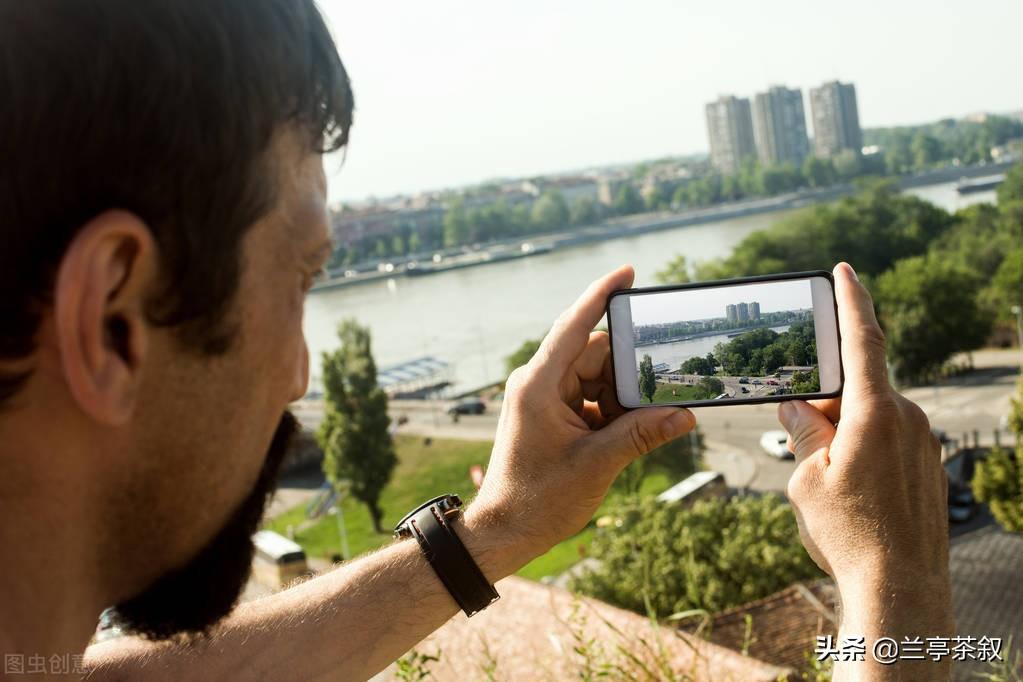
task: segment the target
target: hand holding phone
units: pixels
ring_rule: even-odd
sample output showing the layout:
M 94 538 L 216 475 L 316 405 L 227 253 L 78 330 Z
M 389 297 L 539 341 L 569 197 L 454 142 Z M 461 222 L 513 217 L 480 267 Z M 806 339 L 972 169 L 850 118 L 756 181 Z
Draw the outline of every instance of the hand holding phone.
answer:
M 799 398 L 826 398 L 841 394 L 842 372 L 833 279 L 829 272 L 818 271 L 615 291 L 608 299 L 607 314 L 616 391 L 619 403 L 627 408 L 661 405 L 698 406 L 770 402 Z

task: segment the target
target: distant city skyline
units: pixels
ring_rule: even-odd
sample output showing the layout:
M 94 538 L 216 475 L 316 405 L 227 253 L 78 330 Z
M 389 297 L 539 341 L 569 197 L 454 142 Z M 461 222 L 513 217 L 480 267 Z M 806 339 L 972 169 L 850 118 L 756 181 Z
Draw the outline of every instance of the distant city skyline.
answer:
M 812 296 L 810 279 L 759 283 L 712 288 L 683 290 L 635 295 L 630 297 L 632 321 L 634 327 L 653 324 L 720 318 L 725 318 L 727 305 L 737 305 L 741 302 L 758 302 L 760 314 L 789 310 L 812 309 Z
M 895 4 L 869 0 L 855 8 L 785 0 L 767 5 L 684 5 L 658 0 L 628 6 L 610 1 L 549 3 L 527 0 L 509 7 L 441 0 L 428 4 L 388 4 L 327 0 L 321 2 L 354 85 L 357 114 L 345 165 L 338 173 L 340 154 L 327 159 L 331 201 L 356 200 L 470 185 L 501 177 L 524 177 L 708 151 L 704 104 L 729 91 L 752 96 L 777 83 L 807 89 L 831 80 L 856 83 L 862 128 L 916 124 L 983 111 L 1005 113 L 1023 108 L 1018 90 L 1008 86 L 1002 66 L 1022 61 L 1023 45 L 1014 34 L 1023 21 L 1023 4 L 1015 0 L 979 0 L 968 8 L 909 0 Z M 624 30 L 641 20 L 642 31 Z

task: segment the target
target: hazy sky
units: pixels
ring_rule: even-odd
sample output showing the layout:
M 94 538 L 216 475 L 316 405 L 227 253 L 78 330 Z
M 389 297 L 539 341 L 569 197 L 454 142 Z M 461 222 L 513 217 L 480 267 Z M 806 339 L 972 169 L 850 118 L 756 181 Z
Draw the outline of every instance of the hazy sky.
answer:
M 805 309 L 812 308 L 811 280 L 795 280 L 697 290 L 677 291 L 632 296 L 630 300 L 633 326 L 717 317 L 724 317 L 727 304 L 758 301 L 762 313 L 784 310 Z
M 1023 3 L 1019 0 L 974 0 L 969 3 L 913 0 L 731 2 L 583 0 L 505 2 L 321 0 L 354 85 L 357 111 L 352 139 L 343 170 L 330 176 L 332 199 L 356 199 L 455 186 L 502 176 L 519 176 L 708 150 L 703 105 L 725 92 L 747 96 L 776 83 L 806 89 L 835 78 L 856 83 L 862 125 L 873 126 L 922 122 L 984 110 L 999 112 L 1023 108 L 1023 93 L 1012 69 L 1023 62 Z

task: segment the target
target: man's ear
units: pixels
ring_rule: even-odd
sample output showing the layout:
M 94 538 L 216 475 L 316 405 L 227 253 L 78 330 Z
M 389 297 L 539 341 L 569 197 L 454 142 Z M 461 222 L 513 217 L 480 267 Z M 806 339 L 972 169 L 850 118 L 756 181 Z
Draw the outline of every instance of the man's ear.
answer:
M 53 303 L 56 334 L 64 376 L 71 394 L 81 409 L 96 421 L 109 426 L 123 425 L 129 420 L 135 407 L 147 346 L 148 325 L 145 314 L 145 304 L 157 283 L 158 269 L 156 246 L 150 231 L 138 217 L 126 211 L 109 210 L 93 218 L 74 237 L 62 259 L 56 278 Z

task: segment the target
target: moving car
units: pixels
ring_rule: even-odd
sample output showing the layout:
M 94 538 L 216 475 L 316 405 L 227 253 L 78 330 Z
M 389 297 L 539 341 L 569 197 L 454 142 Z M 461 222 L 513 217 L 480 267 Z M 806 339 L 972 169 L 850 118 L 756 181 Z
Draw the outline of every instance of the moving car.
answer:
M 764 433 L 760 440 L 761 447 L 770 455 L 779 459 L 793 459 L 794 455 L 787 447 L 787 442 L 788 434 L 782 430 L 773 430 Z
M 468 397 L 460 400 L 448 408 L 447 413 L 451 415 L 471 414 L 476 415 L 484 414 L 486 410 L 486 404 L 478 397 Z

